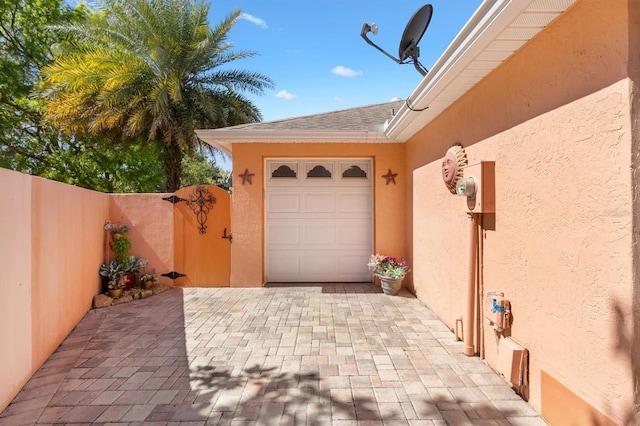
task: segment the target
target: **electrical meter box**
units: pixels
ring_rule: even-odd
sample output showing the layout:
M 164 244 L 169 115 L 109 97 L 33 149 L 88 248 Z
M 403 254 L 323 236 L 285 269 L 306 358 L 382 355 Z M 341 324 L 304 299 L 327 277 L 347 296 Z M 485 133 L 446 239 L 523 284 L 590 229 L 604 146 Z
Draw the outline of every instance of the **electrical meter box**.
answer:
M 467 209 L 473 213 L 495 213 L 495 161 L 482 161 L 482 162 L 464 167 L 463 169 L 464 179 L 473 178 L 475 186 L 474 195 L 466 197 Z

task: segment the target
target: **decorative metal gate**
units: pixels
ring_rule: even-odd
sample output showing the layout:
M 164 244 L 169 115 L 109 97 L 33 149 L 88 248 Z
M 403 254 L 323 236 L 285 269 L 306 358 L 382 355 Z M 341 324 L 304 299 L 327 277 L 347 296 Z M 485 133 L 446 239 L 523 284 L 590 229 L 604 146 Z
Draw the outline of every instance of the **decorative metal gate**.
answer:
M 200 185 L 182 188 L 166 199 L 174 204 L 174 271 L 166 275 L 175 280 L 174 285 L 178 286 L 201 287 L 224 287 L 230 285 L 230 245 L 232 240 L 230 232 L 230 196 L 228 192 L 216 186 Z

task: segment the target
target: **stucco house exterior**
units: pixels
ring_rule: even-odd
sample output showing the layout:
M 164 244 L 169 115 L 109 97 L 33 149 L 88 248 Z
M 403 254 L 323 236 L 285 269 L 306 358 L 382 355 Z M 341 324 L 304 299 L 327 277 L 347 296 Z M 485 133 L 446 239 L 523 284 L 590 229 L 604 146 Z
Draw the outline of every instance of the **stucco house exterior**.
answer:
M 640 422 L 640 335 L 639 164 L 640 0 L 486 0 L 407 99 L 305 117 L 212 130 L 199 130 L 199 137 L 233 156 L 233 182 L 229 223 L 215 223 L 215 240 L 223 241 L 229 251 L 230 277 L 220 286 L 259 287 L 268 282 L 371 281 L 366 264 L 372 252 L 406 258 L 411 269 L 403 285 L 464 340 L 464 352 L 449 354 L 459 360 L 478 355 L 503 376 L 552 425 L 631 425 Z M 182 271 L 179 259 L 189 258 L 179 246 L 182 230 L 177 206 L 166 201 L 177 194 L 103 194 L 0 168 L 0 266 L 3 271 L 0 302 L 0 333 L 0 355 L 0 412 L 88 312 L 101 284 L 95 270 L 106 258 L 105 219 L 132 224 L 133 255 L 147 258 L 159 272 Z M 453 193 L 443 180 L 443 159 L 455 146 L 461 180 L 473 176 L 482 192 L 470 199 Z M 186 285 L 163 276 L 165 284 Z
M 299 118 L 197 132 L 203 140 L 233 155 L 234 192 L 231 203 L 231 287 L 253 286 L 269 282 L 360 281 L 367 279 L 366 261 L 371 252 L 406 258 L 412 270 L 403 284 L 454 330 L 462 319 L 471 354 L 481 356 L 499 372 L 510 344 L 517 345 L 519 380 L 513 385 L 552 424 L 636 424 L 640 370 L 638 279 L 638 147 L 638 85 L 640 81 L 640 2 L 636 0 L 486 0 L 406 101 L 394 102 Z M 470 213 L 466 198 L 452 194 L 442 180 L 442 158 L 455 143 L 462 146 L 468 165 L 492 165 L 488 191 L 495 200 L 495 211 Z M 510 308 L 508 329 L 496 326 L 493 299 Z

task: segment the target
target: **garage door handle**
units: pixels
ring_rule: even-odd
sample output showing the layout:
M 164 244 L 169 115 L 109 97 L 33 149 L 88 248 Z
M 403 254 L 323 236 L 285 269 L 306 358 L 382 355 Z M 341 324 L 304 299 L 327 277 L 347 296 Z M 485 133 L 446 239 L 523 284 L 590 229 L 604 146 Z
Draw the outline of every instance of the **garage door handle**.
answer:
M 227 229 L 225 226 L 222 237 L 224 239 L 228 239 L 231 244 L 232 241 L 232 234 L 227 235 Z

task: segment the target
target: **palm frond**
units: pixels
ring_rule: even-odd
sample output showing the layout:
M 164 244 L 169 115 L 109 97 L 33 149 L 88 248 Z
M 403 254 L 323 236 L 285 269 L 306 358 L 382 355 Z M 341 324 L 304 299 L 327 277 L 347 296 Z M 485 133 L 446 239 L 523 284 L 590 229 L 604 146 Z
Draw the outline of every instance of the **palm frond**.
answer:
M 230 63 L 257 55 L 251 51 L 233 51 L 228 37 L 240 14 L 236 9 L 211 29 L 208 19 L 209 4 L 196 0 L 103 0 L 88 20 L 81 23 L 56 26 L 56 30 L 71 33 L 78 42 L 59 49 L 52 64 L 45 68 L 40 93 L 46 101 L 45 116 L 48 121 L 67 131 L 80 130 L 92 132 L 118 132 L 125 138 L 144 136 L 147 140 L 159 142 L 161 148 L 170 150 L 171 161 L 175 164 L 176 147 L 184 154 L 190 153 L 199 142 L 194 130 L 199 127 L 219 127 L 261 120 L 261 115 L 256 106 L 245 97 L 243 93 L 262 94 L 274 84 L 268 77 L 257 72 L 229 69 Z

